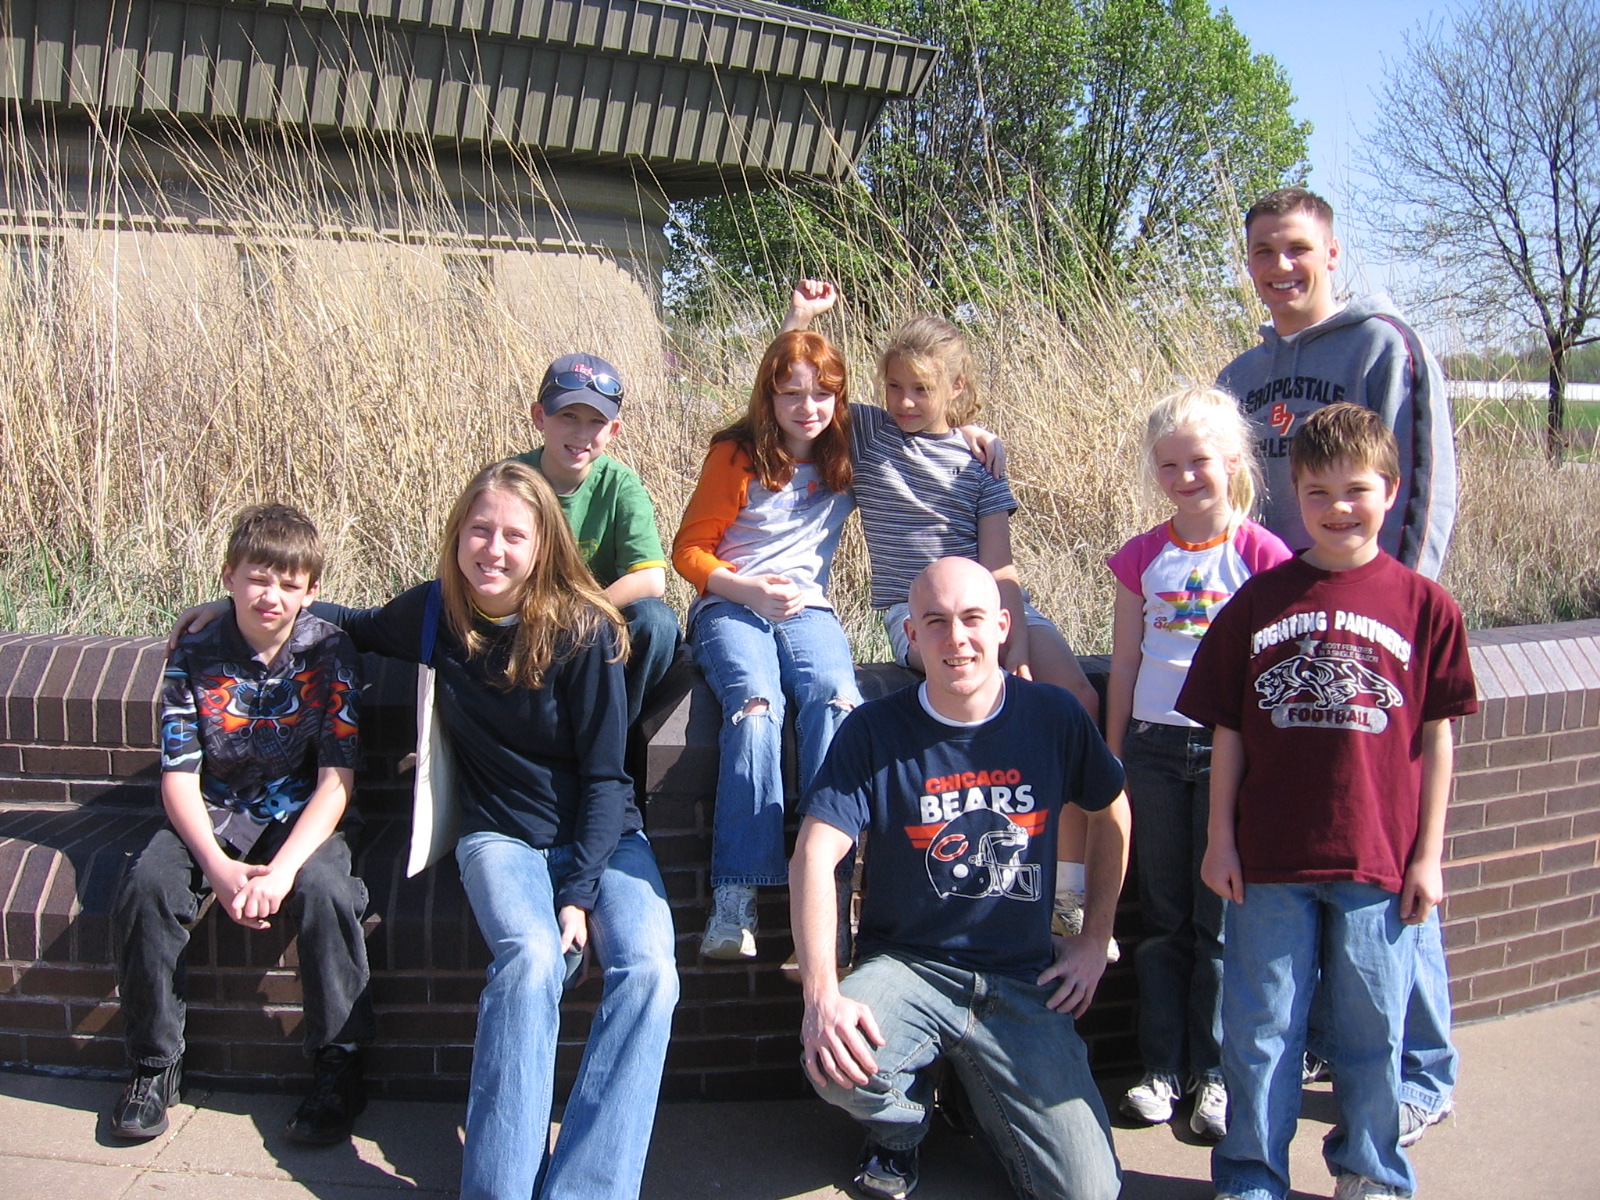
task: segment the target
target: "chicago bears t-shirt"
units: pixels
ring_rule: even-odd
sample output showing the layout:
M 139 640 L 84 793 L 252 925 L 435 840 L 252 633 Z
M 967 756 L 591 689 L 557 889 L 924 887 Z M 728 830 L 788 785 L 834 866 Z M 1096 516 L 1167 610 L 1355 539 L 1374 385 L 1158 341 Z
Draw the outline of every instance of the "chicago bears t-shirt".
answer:
M 1237 799 L 1237 846 L 1246 883 L 1361 881 L 1399 892 L 1416 841 L 1421 795 L 1420 737 L 1424 723 L 1476 712 L 1478 702 L 1459 607 L 1443 588 L 1381 553 L 1373 562 L 1352 570 L 1328 573 L 1298 557 L 1247 581 L 1217 617 L 1198 649 L 1176 707 L 1194 720 L 1239 731 L 1247 760 Z
M 897 951 L 963 969 L 1010 975 L 1032 981 L 1052 960 L 1049 926 L 1054 887 L 1056 824 L 1062 802 L 1071 799 L 1090 812 L 1105 808 L 1122 791 L 1122 770 L 1079 703 L 1062 689 L 1006 676 L 1005 700 L 998 714 L 978 726 L 949 726 L 926 713 L 913 686 L 859 707 L 844 721 L 800 810 L 854 836 L 870 830 L 858 943 L 863 957 Z

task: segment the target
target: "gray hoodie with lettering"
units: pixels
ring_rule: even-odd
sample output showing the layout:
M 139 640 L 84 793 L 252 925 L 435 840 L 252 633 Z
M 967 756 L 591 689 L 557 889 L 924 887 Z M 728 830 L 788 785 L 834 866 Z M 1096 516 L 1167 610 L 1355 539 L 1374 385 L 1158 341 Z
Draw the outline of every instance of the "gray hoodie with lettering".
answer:
M 1384 294 L 1356 298 L 1333 316 L 1292 336 L 1280 336 L 1270 324 L 1261 328 L 1262 343 L 1234 359 L 1218 376 L 1217 386 L 1235 396 L 1257 433 L 1267 492 L 1260 521 L 1297 551 L 1310 545 L 1290 479 L 1289 444 L 1303 419 L 1327 404 L 1347 400 L 1378 412 L 1397 437 L 1401 478 L 1399 492 L 1378 539 L 1382 549 L 1429 578 L 1438 578 L 1447 551 L 1456 515 L 1457 487 L 1454 429 L 1442 368 Z

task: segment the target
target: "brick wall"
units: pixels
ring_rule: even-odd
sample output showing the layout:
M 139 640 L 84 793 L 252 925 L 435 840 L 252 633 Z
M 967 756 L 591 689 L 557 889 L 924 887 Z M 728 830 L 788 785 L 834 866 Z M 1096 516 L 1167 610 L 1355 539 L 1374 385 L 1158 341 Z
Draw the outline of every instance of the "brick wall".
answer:
M 1444 925 L 1457 1021 L 1497 1016 L 1600 991 L 1600 725 L 1600 621 L 1486 631 L 1472 635 L 1472 654 L 1482 710 L 1457 728 L 1456 779 L 1447 824 Z
M 106 916 L 124 862 L 158 822 L 155 698 L 162 657 L 159 644 L 145 639 L 0 636 L 0 1061 L 113 1072 L 123 1069 Z M 1478 1019 L 1600 990 L 1600 865 L 1600 621 L 1472 635 L 1483 711 L 1458 727 L 1457 782 L 1448 822 L 1446 927 L 1458 1020 Z M 689 670 L 679 670 L 648 724 L 653 738 L 635 769 L 650 790 L 647 820 L 675 915 L 682 990 L 663 1091 L 668 1098 L 799 1095 L 806 1090 L 797 1068 L 800 993 L 778 966 L 791 950 L 784 893 L 762 892 L 760 956 L 753 964 L 701 963 L 695 955 L 709 897 L 708 868 L 717 723 L 716 703 Z M 410 781 L 399 770 L 413 739 L 411 671 L 370 658 L 365 730 L 368 760 L 357 790 L 367 823 L 357 864 L 373 897 L 368 927 L 380 1032 L 368 1070 L 378 1090 L 397 1095 L 463 1095 L 486 956 L 449 858 L 414 881 L 403 878 Z M 211 912 L 197 925 L 190 953 L 189 1067 L 198 1079 L 266 1087 L 297 1086 L 304 1075 L 293 942 L 278 933 L 253 934 Z M 1127 958 L 1109 971 L 1082 1029 L 1101 1070 L 1134 1065 L 1134 982 Z M 600 989 L 591 981 L 563 1005 L 560 1085 L 570 1084 Z M 891 690 L 906 677 L 892 668 L 866 667 L 860 679 L 868 696 Z M 1118 934 L 1129 951 L 1139 934 L 1131 887 L 1118 916 Z

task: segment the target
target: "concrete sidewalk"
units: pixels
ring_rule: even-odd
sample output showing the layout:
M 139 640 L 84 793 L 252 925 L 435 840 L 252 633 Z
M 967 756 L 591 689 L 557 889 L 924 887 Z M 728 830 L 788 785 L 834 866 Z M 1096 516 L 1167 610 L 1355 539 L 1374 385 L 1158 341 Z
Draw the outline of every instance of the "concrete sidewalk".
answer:
M 429 1198 L 453 1197 L 459 1169 L 461 1105 L 378 1100 L 361 1119 L 354 1144 L 315 1152 L 294 1146 L 278 1132 L 294 1098 L 192 1090 L 174 1111 L 171 1130 L 149 1144 L 131 1145 L 104 1137 L 103 1116 L 121 1085 L 0 1072 L 0 1196 L 30 1200 L 299 1200 L 374 1200 L 389 1192 Z M 1562 1200 L 1594 1200 L 1600 1183 L 1600 997 L 1458 1030 L 1464 1065 L 1455 1118 L 1430 1132 L 1413 1152 L 1424 1194 L 1446 1200 L 1499 1200 L 1507 1196 Z M 661 1106 L 644 1192 L 645 1200 L 791 1200 L 840 1198 L 860 1143 L 852 1123 L 816 1101 L 749 1104 L 675 1104 Z M 1210 1200 L 1208 1149 L 1173 1127 L 1116 1130 L 1117 1147 L 1125 1172 L 1124 1200 Z M 1007 1200 L 1010 1194 L 997 1167 L 972 1141 L 939 1130 L 925 1146 L 919 1200 Z M 1309 1090 L 1292 1158 L 1297 1198 L 1327 1197 L 1332 1189 L 1317 1152 L 1333 1113 L 1326 1083 Z

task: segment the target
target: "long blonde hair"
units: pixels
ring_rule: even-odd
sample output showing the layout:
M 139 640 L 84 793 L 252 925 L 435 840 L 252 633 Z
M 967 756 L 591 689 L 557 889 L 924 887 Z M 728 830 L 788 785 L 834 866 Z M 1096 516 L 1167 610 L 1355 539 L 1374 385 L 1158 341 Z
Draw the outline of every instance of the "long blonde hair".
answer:
M 981 410 L 970 348 L 966 338 L 953 324 L 938 317 L 925 315 L 908 320 L 893 332 L 878 358 L 878 374 L 881 387 L 891 361 L 898 360 L 911 370 L 920 382 L 939 392 L 945 406 L 943 420 L 952 428 L 973 423 Z M 954 396 L 957 383 L 963 385 L 959 400 Z
M 438 567 L 445 619 L 472 658 L 487 653 L 488 641 L 473 622 L 472 593 L 458 565 L 458 545 L 472 507 L 484 493 L 497 492 L 523 502 L 532 514 L 535 543 L 530 574 L 517 598 L 518 624 L 502 686 L 539 688 L 552 662 L 564 661 L 597 641 L 608 622 L 614 631 L 619 657 L 625 659 L 630 647 L 626 624 L 586 566 L 553 489 L 539 470 L 512 459 L 486 466 L 468 484 L 452 507 L 442 539 Z
M 1192 432 L 1209 440 L 1224 458 L 1236 457 L 1240 466 L 1229 478 L 1227 496 L 1233 512 L 1229 523 L 1232 530 L 1251 515 L 1261 480 L 1261 470 L 1256 451 L 1255 435 L 1233 397 L 1216 388 L 1191 386 L 1166 395 L 1154 405 L 1148 416 L 1143 442 L 1143 450 L 1146 470 L 1153 479 L 1156 473 L 1155 448 L 1165 438 L 1181 432 Z

